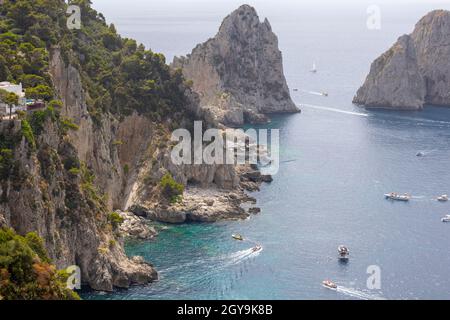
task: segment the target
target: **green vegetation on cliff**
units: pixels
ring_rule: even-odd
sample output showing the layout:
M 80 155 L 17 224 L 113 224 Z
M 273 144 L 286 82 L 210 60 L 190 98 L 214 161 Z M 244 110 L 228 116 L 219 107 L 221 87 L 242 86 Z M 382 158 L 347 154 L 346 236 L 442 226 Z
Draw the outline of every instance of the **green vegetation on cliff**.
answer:
M 177 111 L 182 111 L 185 103 L 184 86 L 181 71 L 171 71 L 163 55 L 148 50 L 142 45 L 138 45 L 135 40 L 119 37 L 113 24 L 108 25 L 103 15 L 92 9 L 90 0 L 74 0 L 70 3 L 81 7 L 81 29 L 68 30 L 66 11 L 68 5 L 61 0 L 5 0 L 0 9 L 0 81 L 7 80 L 24 84 L 27 96 L 31 98 L 40 98 L 50 101 L 55 95 L 48 71 L 51 49 L 57 47 L 61 49 L 65 62 L 74 65 L 81 74 L 84 89 L 88 94 L 87 101 L 91 114 L 101 119 L 103 112 L 107 111 L 116 114 L 129 114 L 135 110 L 140 113 L 149 114 L 156 120 L 160 120 L 168 115 L 174 116 Z
M 171 203 L 175 203 L 181 200 L 184 192 L 184 185 L 176 182 L 170 173 L 166 173 L 162 178 L 160 182 L 160 185 L 162 189 L 163 194 L 170 202 Z
M 67 274 L 62 271 L 57 271 L 48 257 L 44 247 L 42 239 L 38 237 L 35 233 L 29 233 L 23 237 L 16 234 L 12 229 L 0 229 L 0 300 L 45 299 L 61 299 L 68 300 L 79 299 L 78 295 L 66 287 Z

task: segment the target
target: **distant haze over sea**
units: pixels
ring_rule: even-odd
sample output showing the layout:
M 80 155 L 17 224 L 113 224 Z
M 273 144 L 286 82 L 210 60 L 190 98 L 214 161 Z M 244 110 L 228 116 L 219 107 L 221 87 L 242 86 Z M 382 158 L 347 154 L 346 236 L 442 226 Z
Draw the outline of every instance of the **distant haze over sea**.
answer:
M 397 32 L 410 33 L 417 20 L 431 10 L 450 8 L 450 2 L 433 0 L 398 0 L 394 1 L 386 0 L 371 1 L 363 0 L 346 0 L 342 1 L 328 0 L 301 1 L 297 0 L 279 0 L 275 1 L 261 0 L 246 1 L 232 0 L 175 0 L 159 1 L 137 0 L 93 0 L 93 7 L 104 14 L 109 23 L 113 22 L 122 35 L 134 38 L 157 52 L 165 53 L 170 63 L 174 55 L 183 55 L 189 52 L 197 43 L 203 42 L 216 33 L 223 18 L 241 5 L 246 4 L 254 6 L 258 12 L 261 19 L 268 18 L 272 25 L 275 32 L 279 34 L 279 24 L 291 21 L 304 21 L 306 28 L 295 31 L 304 33 L 313 32 L 317 24 L 328 27 L 331 33 L 335 29 L 334 24 L 339 21 L 360 20 L 355 26 L 366 30 L 366 22 L 368 15 L 366 11 L 369 6 L 376 5 L 380 7 L 382 16 L 382 28 L 378 33 L 368 34 L 368 38 L 380 35 L 386 40 L 386 45 L 391 44 L 401 35 Z M 402 30 L 394 29 L 391 24 L 403 25 Z M 280 37 L 280 45 L 282 49 L 284 45 L 282 37 Z M 387 46 L 378 50 L 380 54 Z

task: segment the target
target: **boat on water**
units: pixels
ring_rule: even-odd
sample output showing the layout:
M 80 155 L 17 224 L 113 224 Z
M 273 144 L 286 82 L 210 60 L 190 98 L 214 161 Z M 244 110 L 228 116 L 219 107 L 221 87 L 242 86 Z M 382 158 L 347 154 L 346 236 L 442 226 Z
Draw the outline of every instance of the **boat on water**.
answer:
M 293 89 L 294 92 L 298 92 L 299 90 L 295 88 L 296 89 Z
M 450 215 L 447 215 L 440 220 L 443 222 L 450 222 Z
M 262 250 L 262 246 L 258 245 L 252 248 L 252 252 L 258 252 Z
M 437 200 L 441 202 L 445 202 L 449 201 L 449 196 L 447 195 L 442 195 L 438 197 Z
M 398 201 L 409 201 L 411 198 L 412 197 L 408 194 L 403 194 L 403 195 L 396 193 L 392 192 L 392 193 L 385 194 L 386 199 L 388 199 Z
M 326 92 L 322 92 L 322 94 L 321 92 L 322 96 L 328 97 L 329 94 Z
M 322 284 L 325 288 L 332 289 L 337 289 L 338 286 L 333 282 L 330 280 L 326 280 L 322 282 Z
M 317 73 L 317 70 L 316 63 L 314 62 L 311 70 L 309 71 L 312 73 Z
M 349 253 L 350 255 L 349 249 L 345 246 L 342 245 L 338 247 L 338 256 L 340 260 L 348 260 L 349 258 Z
M 242 235 L 238 234 L 234 234 L 233 233 L 232 238 L 238 241 L 244 241 L 244 239 Z
M 423 152 L 419 152 L 415 155 L 418 157 L 424 157 L 425 155 L 425 153 Z

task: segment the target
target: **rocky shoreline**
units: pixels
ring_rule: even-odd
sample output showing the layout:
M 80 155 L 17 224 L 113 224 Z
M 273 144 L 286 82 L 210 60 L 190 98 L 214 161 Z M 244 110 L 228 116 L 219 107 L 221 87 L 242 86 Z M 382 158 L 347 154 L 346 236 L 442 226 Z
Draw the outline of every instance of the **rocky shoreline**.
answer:
M 139 216 L 132 212 L 117 211 L 117 212 L 123 220 L 119 228 L 119 230 L 124 238 L 128 238 L 142 240 L 150 240 L 155 238 L 159 234 L 154 227 L 150 226 L 146 217 Z
M 174 204 L 164 204 L 157 202 L 133 205 L 128 210 L 137 216 L 126 225 L 135 225 L 137 230 L 132 233 L 139 233 L 142 228 L 137 219 L 147 219 L 153 221 L 173 224 L 177 224 L 189 222 L 205 222 L 210 223 L 225 220 L 236 220 L 247 219 L 252 215 L 261 212 L 260 208 L 255 207 L 256 199 L 248 195 L 247 192 L 259 191 L 261 184 L 272 182 L 272 177 L 267 175 L 262 175 L 260 171 L 250 166 L 243 166 L 238 169 L 240 180 L 239 186 L 232 189 L 221 188 L 216 185 L 211 185 L 207 187 L 197 186 L 187 186 L 181 201 Z M 248 207 L 244 209 L 244 204 Z

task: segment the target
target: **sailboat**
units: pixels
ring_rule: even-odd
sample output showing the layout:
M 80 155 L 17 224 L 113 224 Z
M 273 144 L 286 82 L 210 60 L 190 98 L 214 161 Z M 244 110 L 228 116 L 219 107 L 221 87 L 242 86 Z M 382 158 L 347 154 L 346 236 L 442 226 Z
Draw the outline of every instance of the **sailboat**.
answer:
M 311 71 L 310 69 L 311 74 L 312 73 L 317 73 L 317 69 L 316 64 L 314 61 L 313 64 Z

